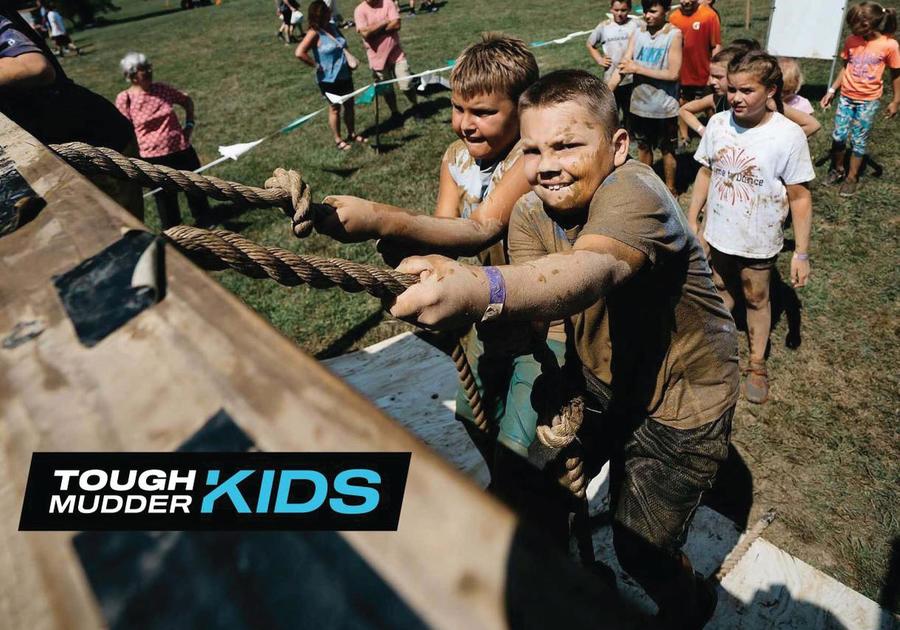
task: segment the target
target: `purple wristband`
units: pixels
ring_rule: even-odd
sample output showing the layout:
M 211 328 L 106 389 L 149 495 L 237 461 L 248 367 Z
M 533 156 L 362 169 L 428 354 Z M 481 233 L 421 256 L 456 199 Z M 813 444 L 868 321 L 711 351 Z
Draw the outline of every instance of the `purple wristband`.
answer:
M 490 321 L 496 319 L 502 312 L 506 298 L 506 289 L 504 279 L 499 269 L 495 266 L 487 266 L 483 268 L 489 283 L 489 303 L 484 313 L 481 322 Z

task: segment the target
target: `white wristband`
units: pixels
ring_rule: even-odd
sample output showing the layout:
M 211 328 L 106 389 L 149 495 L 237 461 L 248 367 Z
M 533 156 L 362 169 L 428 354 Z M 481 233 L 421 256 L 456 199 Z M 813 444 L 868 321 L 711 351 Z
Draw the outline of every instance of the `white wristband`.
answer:
M 836 89 L 832 87 L 829 87 L 827 91 L 830 94 L 834 94 L 836 93 Z

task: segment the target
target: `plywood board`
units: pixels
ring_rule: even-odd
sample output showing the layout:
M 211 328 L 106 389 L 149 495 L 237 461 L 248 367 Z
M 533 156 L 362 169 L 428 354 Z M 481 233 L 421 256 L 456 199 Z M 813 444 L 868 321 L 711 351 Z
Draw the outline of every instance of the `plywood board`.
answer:
M 73 532 L 17 532 L 18 518 L 31 456 L 34 451 L 172 451 L 223 408 L 260 449 L 272 451 L 412 451 L 412 460 L 398 532 L 349 532 L 342 536 L 430 626 L 503 628 L 506 624 L 506 584 L 509 556 L 517 524 L 512 514 L 284 337 L 195 266 L 169 247 L 166 258 L 167 295 L 162 302 L 143 312 L 90 349 L 80 344 L 51 280 L 121 238 L 123 229 L 144 227 L 24 131 L 0 115 L 0 143 L 25 180 L 48 204 L 33 221 L 0 238 L 0 338 L 4 338 L 22 322 L 40 321 L 41 334 L 13 348 L 0 348 L 0 619 L 4 628 L 95 628 L 103 625 L 103 616 L 72 544 Z
M 774 0 L 766 45 L 767 51 L 774 55 L 791 57 L 829 60 L 833 59 L 837 51 L 840 40 L 847 0 Z

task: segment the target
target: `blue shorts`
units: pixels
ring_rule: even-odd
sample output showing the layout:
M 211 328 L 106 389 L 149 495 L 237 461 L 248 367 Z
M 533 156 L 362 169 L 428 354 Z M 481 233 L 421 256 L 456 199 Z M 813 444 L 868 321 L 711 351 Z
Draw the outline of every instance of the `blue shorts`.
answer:
M 874 124 L 876 114 L 880 105 L 880 100 L 862 101 L 848 98 L 840 94 L 838 101 L 835 117 L 835 127 L 832 137 L 835 142 L 845 144 L 849 138 L 852 144 L 852 150 L 854 154 L 861 157 L 866 155 L 867 140 Z

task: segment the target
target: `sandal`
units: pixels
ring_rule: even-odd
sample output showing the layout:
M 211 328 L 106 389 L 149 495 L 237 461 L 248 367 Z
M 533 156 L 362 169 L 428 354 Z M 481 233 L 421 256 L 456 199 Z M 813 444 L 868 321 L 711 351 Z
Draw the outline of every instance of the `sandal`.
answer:
M 755 365 L 751 364 L 745 371 L 744 390 L 744 396 L 747 401 L 754 404 L 763 404 L 768 400 L 769 390 L 769 383 L 765 364 L 761 365 Z
M 368 142 L 367 138 L 359 134 L 352 134 L 347 137 L 347 142 L 353 142 L 357 143 L 364 144 Z
M 338 140 L 335 140 L 335 145 L 338 151 L 347 151 L 351 149 L 351 145 L 342 139 Z

